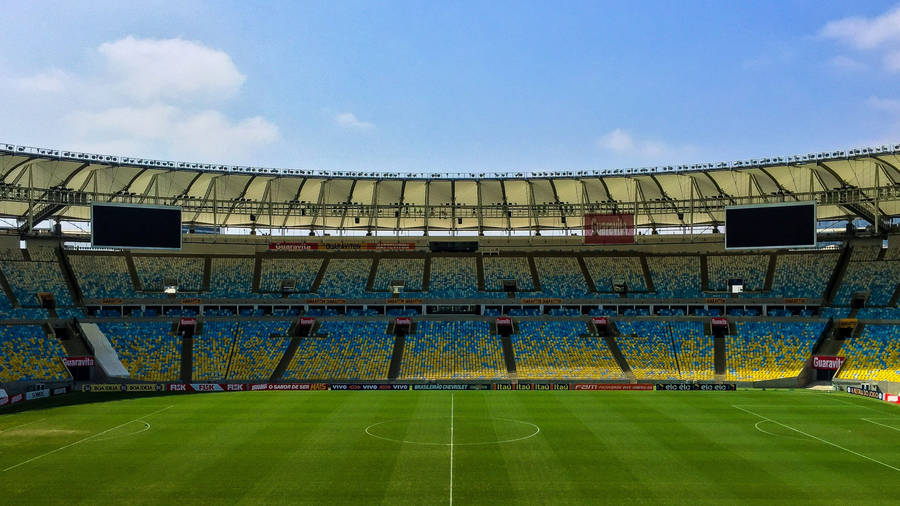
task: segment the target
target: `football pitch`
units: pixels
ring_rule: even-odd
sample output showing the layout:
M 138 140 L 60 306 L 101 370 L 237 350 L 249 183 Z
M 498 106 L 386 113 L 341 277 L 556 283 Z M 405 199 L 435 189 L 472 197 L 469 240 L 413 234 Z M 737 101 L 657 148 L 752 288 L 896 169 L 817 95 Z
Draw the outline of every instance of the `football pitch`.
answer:
M 0 502 L 7 504 L 84 503 L 98 504 L 271 503 L 346 504 L 448 504 L 743 503 L 896 503 L 900 497 L 900 410 L 895 406 L 838 393 L 800 391 L 674 392 L 414 391 L 323 392 L 243 392 L 112 399 L 101 394 L 75 394 L 37 402 L 24 411 L 0 413 Z

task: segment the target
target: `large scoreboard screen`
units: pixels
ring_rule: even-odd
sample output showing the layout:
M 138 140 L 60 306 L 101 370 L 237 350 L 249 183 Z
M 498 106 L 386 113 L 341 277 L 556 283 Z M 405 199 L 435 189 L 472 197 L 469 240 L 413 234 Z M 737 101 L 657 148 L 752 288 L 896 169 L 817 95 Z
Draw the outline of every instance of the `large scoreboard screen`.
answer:
M 182 211 L 180 207 L 169 206 L 93 203 L 91 207 L 91 242 L 93 247 L 159 249 L 182 249 Z
M 748 249 L 816 247 L 816 209 L 815 202 L 793 202 L 785 203 L 725 207 L 725 233 L 726 249 Z

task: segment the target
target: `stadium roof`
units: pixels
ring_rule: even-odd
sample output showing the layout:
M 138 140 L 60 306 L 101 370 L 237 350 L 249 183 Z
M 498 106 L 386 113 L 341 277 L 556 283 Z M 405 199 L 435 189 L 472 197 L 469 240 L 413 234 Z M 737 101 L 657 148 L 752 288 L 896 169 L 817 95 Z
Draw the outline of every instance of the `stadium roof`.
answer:
M 874 223 L 900 214 L 900 145 L 720 163 L 629 169 L 495 173 L 378 173 L 258 168 L 153 160 L 0 144 L 0 215 L 20 219 L 25 229 L 45 219 L 90 220 L 90 202 L 124 202 L 183 206 L 185 222 L 201 225 L 274 228 L 369 230 L 580 230 L 585 213 L 634 213 L 637 226 L 676 226 L 722 224 L 726 205 L 816 200 L 819 219 L 861 218 Z

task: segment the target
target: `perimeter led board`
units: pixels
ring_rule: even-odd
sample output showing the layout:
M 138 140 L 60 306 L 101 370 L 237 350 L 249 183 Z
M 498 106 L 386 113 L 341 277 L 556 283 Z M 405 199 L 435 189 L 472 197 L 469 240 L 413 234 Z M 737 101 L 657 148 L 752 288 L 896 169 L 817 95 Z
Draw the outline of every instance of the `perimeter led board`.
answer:
M 180 250 L 182 245 L 181 207 L 120 204 L 94 203 L 91 206 L 91 243 L 93 247 L 156 249 Z
M 816 209 L 815 202 L 793 202 L 785 203 L 725 207 L 725 233 L 726 249 L 750 249 L 783 248 L 816 247 Z

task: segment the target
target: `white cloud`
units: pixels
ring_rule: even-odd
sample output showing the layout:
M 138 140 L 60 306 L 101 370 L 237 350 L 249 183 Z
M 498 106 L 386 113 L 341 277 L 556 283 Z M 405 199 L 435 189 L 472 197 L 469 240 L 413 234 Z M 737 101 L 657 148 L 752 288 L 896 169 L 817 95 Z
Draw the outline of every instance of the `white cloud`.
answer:
M 881 57 L 884 68 L 891 72 L 900 72 L 900 6 L 887 12 L 870 18 L 855 16 L 829 22 L 819 32 L 820 36 L 838 41 L 859 50 Z M 838 56 L 831 61 L 833 65 L 848 70 L 847 65 L 855 66 L 854 60 L 844 56 Z
M 359 120 L 353 113 L 347 112 L 345 113 L 339 113 L 335 115 L 334 120 L 336 124 L 344 128 L 358 130 L 370 130 L 375 128 L 375 124 L 368 122 Z
M 229 55 L 223 51 L 210 48 L 198 42 L 181 39 L 138 39 L 131 36 L 119 40 L 101 44 L 97 50 L 104 58 L 109 74 L 119 78 L 115 86 L 119 92 L 138 100 L 149 101 L 160 99 L 191 100 L 221 100 L 236 95 L 246 78 L 237 68 Z
M 872 96 L 866 100 L 866 105 L 873 109 L 884 112 L 900 115 L 900 100 L 896 99 L 884 98 Z
M 866 64 L 855 59 L 844 55 L 837 55 L 828 62 L 829 66 L 840 70 L 849 72 L 854 71 L 861 71 L 869 68 Z
M 52 93 L 59 93 L 65 90 L 67 82 L 71 79 L 66 73 L 58 69 L 52 69 L 41 72 L 28 76 L 10 78 L 9 81 L 15 89 L 23 92 Z
M 663 143 L 658 141 L 645 139 L 637 139 L 630 132 L 617 128 L 599 138 L 597 143 L 600 148 L 606 151 L 619 155 L 623 155 L 642 159 L 661 158 L 668 154 L 671 150 Z
M 243 157 L 264 146 L 279 139 L 278 127 L 259 116 L 233 121 L 217 110 L 186 111 L 174 105 L 154 104 L 147 106 L 112 108 L 96 112 L 78 111 L 69 114 L 63 122 L 76 136 L 95 151 L 110 152 L 106 147 L 119 149 L 129 147 L 125 154 L 153 156 L 162 151 L 175 158 L 220 161 Z
M 227 115 L 226 108 L 238 94 L 246 78 L 237 68 L 228 54 L 197 42 L 180 39 L 140 39 L 131 36 L 97 46 L 95 54 L 99 59 L 99 69 L 87 64 L 77 70 L 52 69 L 23 76 L 0 79 L 0 92 L 17 122 L 10 140 L 31 144 L 54 143 L 53 147 L 134 156 L 221 162 L 250 163 L 255 153 L 280 139 L 279 127 L 261 116 L 234 118 Z
M 900 42 L 900 6 L 881 15 L 870 18 L 855 16 L 829 22 L 821 29 L 820 34 L 825 37 L 835 39 L 849 44 L 859 49 L 874 49 L 891 42 Z

